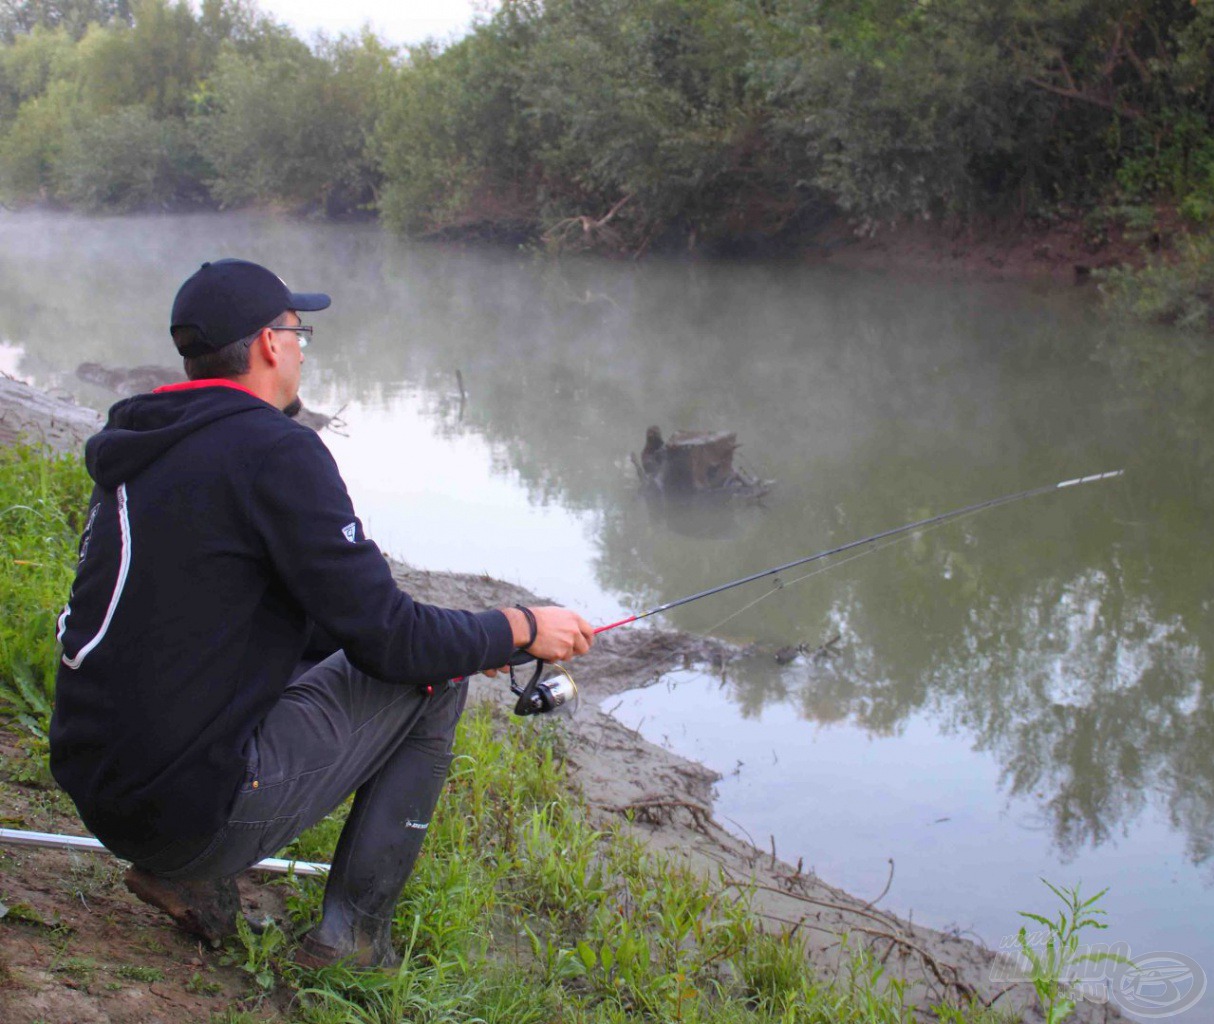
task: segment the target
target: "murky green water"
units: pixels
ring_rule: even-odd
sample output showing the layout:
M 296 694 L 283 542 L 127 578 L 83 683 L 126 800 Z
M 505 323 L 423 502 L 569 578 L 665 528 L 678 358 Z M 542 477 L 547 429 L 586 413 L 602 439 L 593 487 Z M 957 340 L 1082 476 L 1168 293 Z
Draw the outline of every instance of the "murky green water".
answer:
M 1190 955 L 1214 972 L 1211 848 L 1214 843 L 1214 582 L 1214 347 L 1169 332 L 1116 331 L 1101 323 L 1084 293 L 805 267 L 538 261 L 511 253 L 411 248 L 364 227 L 317 226 L 238 216 L 109 220 L 7 214 L 0 217 L 0 367 L 104 405 L 114 397 L 72 376 L 79 361 L 172 364 L 166 313 L 177 285 L 203 259 L 237 254 L 268 263 L 295 288 L 330 291 L 305 368 L 304 401 L 343 416 L 346 436 L 328 435 L 371 534 L 387 549 L 421 566 L 491 572 L 578 606 L 597 622 L 955 506 L 1088 473 L 1125 467 L 1125 478 L 1034 499 L 908 539 L 769 594 L 771 580 L 678 610 L 669 623 L 757 644 L 755 655 L 720 679 L 681 673 L 618 707 L 649 736 L 722 769 L 721 811 L 760 843 L 865 896 L 880 893 L 894 859 L 895 879 L 882 905 L 998 943 L 1020 926 L 1015 910 L 1051 907 L 1038 875 L 1093 891 L 1110 884 L 1108 940 Z M 777 483 L 763 505 L 685 513 L 642 501 L 629 459 L 649 426 L 737 431 L 742 464 Z M 812 649 L 837 636 L 836 653 L 778 666 L 770 651 L 792 643 Z M 468 389 L 462 409 L 455 370 Z

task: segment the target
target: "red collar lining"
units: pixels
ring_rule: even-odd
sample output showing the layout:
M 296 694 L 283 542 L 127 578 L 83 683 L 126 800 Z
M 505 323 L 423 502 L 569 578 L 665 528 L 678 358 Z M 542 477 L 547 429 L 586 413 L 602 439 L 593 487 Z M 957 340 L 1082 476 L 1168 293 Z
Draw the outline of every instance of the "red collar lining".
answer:
M 233 381 L 221 378 L 208 378 L 181 382 L 162 386 L 154 389 L 152 393 L 157 394 L 181 391 L 194 390 L 212 387 L 225 387 L 235 389 L 246 393 L 256 398 L 260 398 L 248 388 Z

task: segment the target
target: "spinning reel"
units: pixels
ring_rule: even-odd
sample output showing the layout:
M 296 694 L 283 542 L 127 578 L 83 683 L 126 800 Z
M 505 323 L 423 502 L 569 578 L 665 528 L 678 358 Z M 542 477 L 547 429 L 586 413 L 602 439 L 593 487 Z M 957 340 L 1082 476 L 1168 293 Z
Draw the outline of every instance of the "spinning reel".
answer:
M 515 715 L 526 716 L 549 713 L 562 709 L 570 716 L 576 712 L 579 700 L 577 687 L 571 675 L 561 666 L 554 666 L 561 674 L 542 682 L 541 678 L 547 663 L 520 649 L 512 657 L 508 663 L 511 690 L 518 698 L 513 710 Z M 516 676 L 515 667 L 535 662 L 534 672 L 525 684 L 520 685 Z

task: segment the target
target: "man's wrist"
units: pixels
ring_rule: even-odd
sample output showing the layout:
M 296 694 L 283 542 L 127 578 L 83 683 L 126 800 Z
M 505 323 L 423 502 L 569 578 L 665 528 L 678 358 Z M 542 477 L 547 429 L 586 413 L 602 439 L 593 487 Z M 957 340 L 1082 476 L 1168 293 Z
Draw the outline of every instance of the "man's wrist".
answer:
M 510 626 L 512 634 L 512 645 L 517 649 L 522 649 L 528 646 L 533 642 L 530 624 L 520 605 L 499 609 L 506 618 Z
M 522 613 L 526 621 L 528 631 L 528 635 L 524 643 L 517 644 L 521 649 L 526 650 L 533 646 L 538 637 L 538 624 L 535 615 L 531 609 L 520 604 L 514 607 Z

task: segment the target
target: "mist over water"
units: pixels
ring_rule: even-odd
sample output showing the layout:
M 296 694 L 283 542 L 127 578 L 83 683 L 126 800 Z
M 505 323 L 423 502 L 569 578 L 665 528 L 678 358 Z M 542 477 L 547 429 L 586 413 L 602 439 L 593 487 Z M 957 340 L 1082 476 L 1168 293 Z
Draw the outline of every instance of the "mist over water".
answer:
M 111 219 L 0 214 L 0 366 L 104 409 L 118 396 L 74 377 L 79 362 L 175 365 L 166 320 L 174 290 L 203 260 L 236 255 L 266 263 L 296 289 L 329 291 L 304 370 L 304 403 L 343 418 L 345 436 L 326 433 L 371 536 L 393 554 L 422 567 L 484 572 L 516 581 L 606 621 L 790 559 L 975 501 L 1089 473 L 1126 468 L 1124 479 L 1060 492 L 921 533 L 810 579 L 759 583 L 670 613 L 668 624 L 755 644 L 754 653 L 722 676 L 677 672 L 616 710 L 648 736 L 722 770 L 720 811 L 764 847 L 774 834 L 780 855 L 866 897 L 882 891 L 893 857 L 896 878 L 882 906 L 976 933 L 994 946 L 1020 926 L 1016 909 L 1049 910 L 1050 898 L 1036 877 L 1110 891 L 1108 940 L 1189 954 L 1213 972 L 1214 784 L 1211 654 L 1214 649 L 1214 353 L 1179 333 L 1108 327 L 1083 292 L 790 265 L 538 260 L 516 252 L 406 245 L 369 226 L 316 225 L 239 215 Z M 649 427 L 736 431 L 741 464 L 777 484 L 764 503 L 687 513 L 644 502 L 630 460 Z M 832 652 L 777 666 L 772 650 L 801 643 L 809 651 L 837 636 Z

